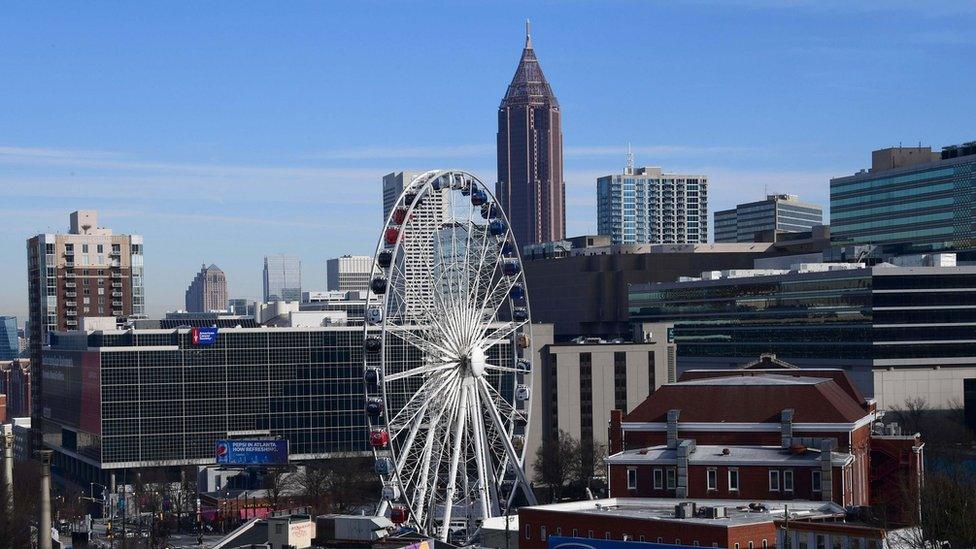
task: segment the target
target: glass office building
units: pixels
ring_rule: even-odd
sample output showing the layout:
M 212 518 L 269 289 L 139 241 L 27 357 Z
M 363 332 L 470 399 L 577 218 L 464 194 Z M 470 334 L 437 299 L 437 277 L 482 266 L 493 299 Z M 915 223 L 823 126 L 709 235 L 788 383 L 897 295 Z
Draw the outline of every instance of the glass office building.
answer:
M 887 252 L 898 253 L 976 249 L 976 151 L 976 143 L 968 143 L 960 146 L 946 147 L 939 153 L 933 153 L 929 147 L 901 147 L 873 151 L 872 168 L 851 176 L 831 179 L 830 186 L 832 239 L 838 242 L 879 245 Z
M 707 177 L 703 175 L 685 175 L 662 173 L 661 168 L 636 168 L 628 167 L 624 174 L 608 175 L 597 179 L 597 198 L 598 234 L 611 236 L 612 244 L 663 244 L 706 243 L 708 235 L 707 194 Z
M 18 357 L 20 353 L 18 335 L 17 320 L 15 316 L 0 316 L 0 360 L 11 360 Z
M 264 257 L 263 282 L 263 294 L 264 302 L 283 301 L 300 301 L 302 292 L 301 262 L 298 257 L 285 255 L 273 255 Z
M 740 204 L 736 208 L 714 212 L 714 242 L 719 243 L 739 243 L 776 241 L 776 235 L 784 233 L 796 233 L 810 231 L 814 226 L 823 224 L 822 208 L 818 205 L 800 202 L 795 195 L 769 195 L 762 201 Z
M 674 283 L 632 286 L 628 297 L 631 322 L 674 322 L 680 368 L 734 367 L 768 353 L 800 366 L 838 367 L 848 369 L 862 390 L 880 400 L 887 396 L 888 404 L 902 404 L 904 391 L 924 393 L 929 403 L 938 406 L 956 398 L 962 402 L 962 378 L 976 377 L 976 267 L 903 267 L 881 266 L 808 272 L 772 271 L 758 277 L 746 272 L 712 280 L 696 280 Z M 901 379 L 908 387 L 883 386 Z M 937 368 L 939 374 L 924 373 Z

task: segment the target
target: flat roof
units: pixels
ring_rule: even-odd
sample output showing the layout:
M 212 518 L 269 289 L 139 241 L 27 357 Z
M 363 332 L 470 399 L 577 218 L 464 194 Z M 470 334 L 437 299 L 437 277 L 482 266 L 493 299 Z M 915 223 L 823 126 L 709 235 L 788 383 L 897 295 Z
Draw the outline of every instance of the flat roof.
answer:
M 807 448 L 802 452 L 795 453 L 779 446 L 702 445 L 698 445 L 688 457 L 689 464 L 704 466 L 712 465 L 721 466 L 739 465 L 744 466 L 753 465 L 812 466 L 820 463 L 821 453 L 820 449 Z M 677 450 L 663 445 L 644 448 L 625 450 L 607 458 L 607 462 L 613 465 L 647 465 L 651 464 L 670 465 L 677 463 Z M 845 453 L 831 452 L 831 461 L 833 465 L 842 466 L 853 460 L 853 456 Z
M 711 377 L 691 379 L 678 382 L 673 382 L 668 384 L 695 385 L 745 386 L 766 385 L 813 385 L 830 382 L 833 378 L 823 377 L 812 377 L 770 374 L 745 376 L 731 374 L 726 377 Z
M 768 522 L 785 517 L 784 507 L 788 506 L 790 519 L 822 516 L 844 515 L 844 508 L 832 502 L 797 500 L 760 502 L 764 509 L 754 510 L 749 508 L 750 501 L 742 500 L 711 499 L 645 498 L 608 498 L 599 500 L 591 500 L 525 507 L 520 510 L 558 512 L 596 516 L 607 516 L 686 523 L 713 526 L 736 526 Z M 727 517 L 714 519 L 702 517 L 681 518 L 675 517 L 675 505 L 685 502 L 692 502 L 698 507 L 725 507 Z

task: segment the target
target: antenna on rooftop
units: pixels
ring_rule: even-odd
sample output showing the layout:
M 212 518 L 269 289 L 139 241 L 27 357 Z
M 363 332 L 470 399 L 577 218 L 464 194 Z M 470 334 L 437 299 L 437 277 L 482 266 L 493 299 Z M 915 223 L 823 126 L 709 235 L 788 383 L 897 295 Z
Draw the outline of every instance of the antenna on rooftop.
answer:
M 529 19 L 527 18 L 525 23 L 526 35 L 526 39 L 525 48 L 532 48 L 531 37 L 531 24 Z
M 632 151 L 631 143 L 628 141 L 627 161 L 625 174 L 634 174 L 634 155 Z

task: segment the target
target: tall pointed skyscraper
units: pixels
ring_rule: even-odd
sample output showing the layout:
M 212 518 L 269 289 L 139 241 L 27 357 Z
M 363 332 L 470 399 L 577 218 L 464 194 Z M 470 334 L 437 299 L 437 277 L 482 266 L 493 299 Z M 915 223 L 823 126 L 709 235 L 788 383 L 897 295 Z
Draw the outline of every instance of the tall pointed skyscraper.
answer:
M 518 67 L 499 108 L 498 116 L 497 155 L 498 180 L 496 194 L 508 215 L 519 246 L 565 238 L 565 185 L 563 179 L 561 116 L 558 102 L 542 71 L 533 49 L 528 21 L 526 27 L 526 41 Z

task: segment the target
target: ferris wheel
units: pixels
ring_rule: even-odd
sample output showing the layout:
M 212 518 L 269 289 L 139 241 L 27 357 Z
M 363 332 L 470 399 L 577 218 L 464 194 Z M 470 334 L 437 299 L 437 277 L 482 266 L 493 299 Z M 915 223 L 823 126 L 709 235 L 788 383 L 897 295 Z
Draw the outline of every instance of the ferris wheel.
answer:
M 483 519 L 504 514 L 518 496 L 532 505 L 536 501 L 523 471 L 525 444 L 531 410 L 532 354 L 529 303 L 518 250 L 506 216 L 482 181 L 464 171 L 430 171 L 412 179 L 391 209 L 377 247 L 366 312 L 364 351 L 366 406 L 376 470 L 384 483 L 380 513 L 389 513 L 393 522 L 409 524 L 420 532 L 446 540 L 453 533 L 471 539 Z

